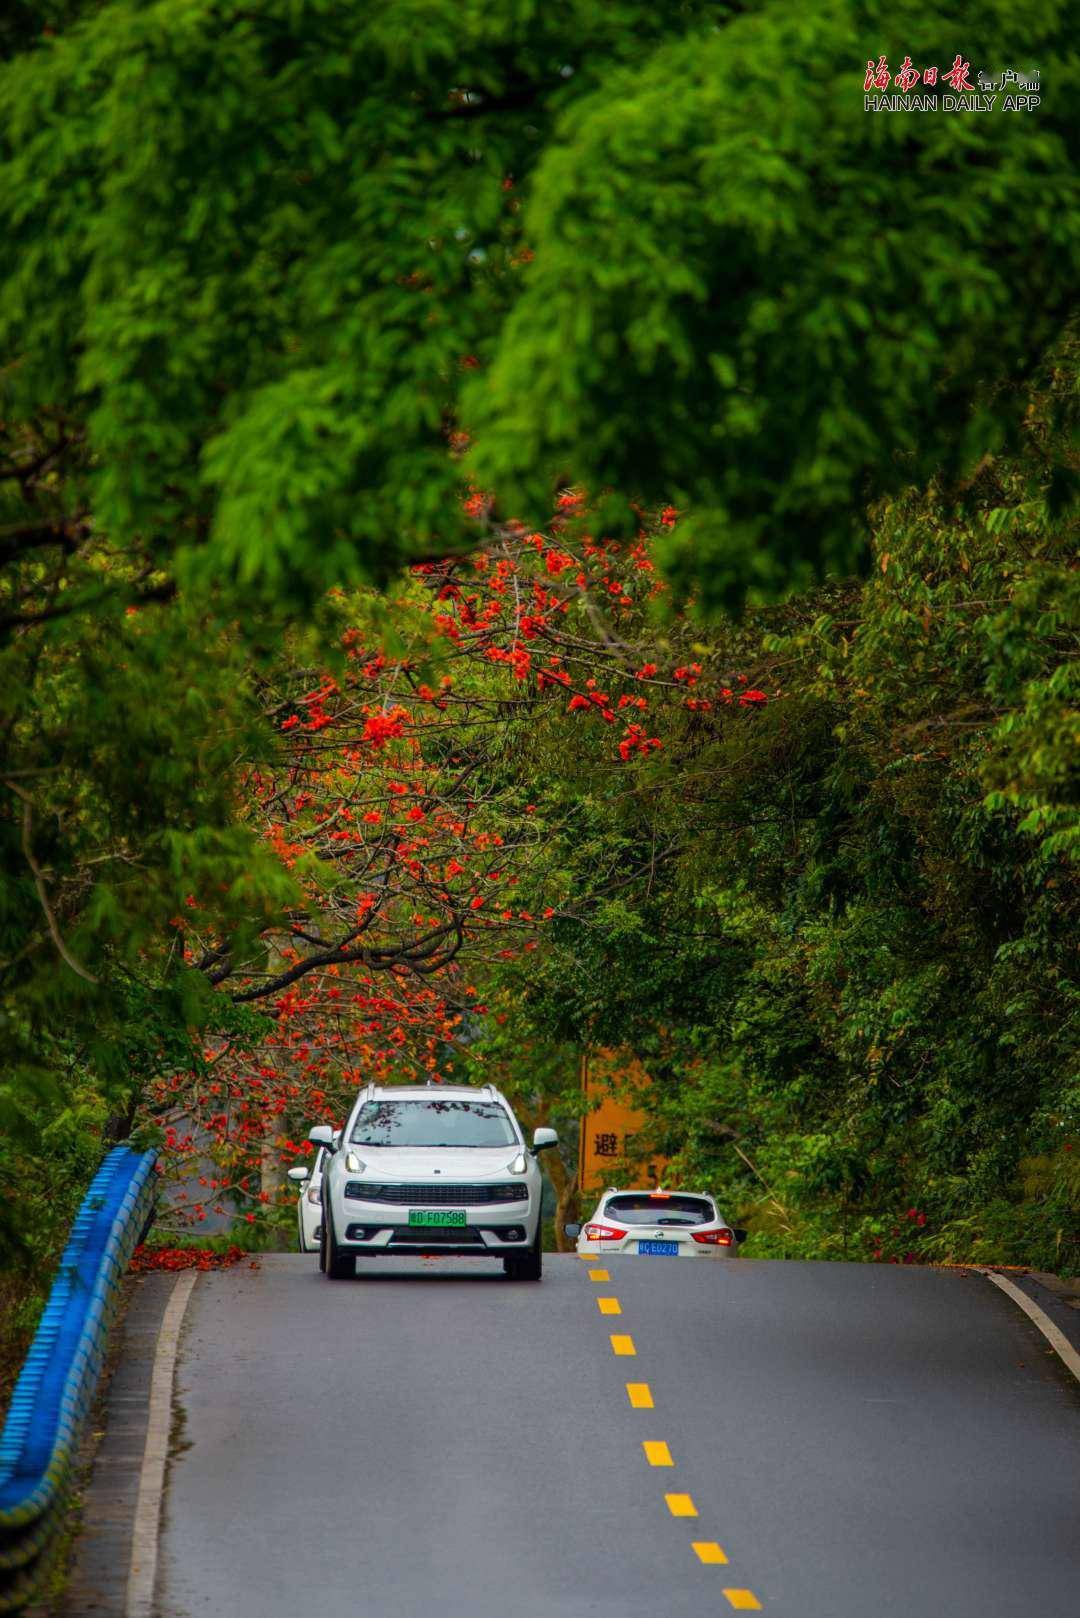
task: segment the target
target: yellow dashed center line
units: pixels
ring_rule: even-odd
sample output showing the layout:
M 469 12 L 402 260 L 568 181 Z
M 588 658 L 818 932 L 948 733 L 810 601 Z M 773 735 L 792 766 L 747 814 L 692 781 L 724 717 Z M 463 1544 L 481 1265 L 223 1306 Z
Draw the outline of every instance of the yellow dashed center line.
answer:
M 730 1607 L 742 1611 L 761 1611 L 761 1604 L 752 1591 L 746 1588 L 725 1587 L 722 1592 Z M 691 1546 L 702 1565 L 726 1565 L 729 1559 L 723 1548 L 716 1541 L 694 1541 Z M 699 1513 L 691 1495 L 684 1493 L 666 1493 L 664 1497 L 669 1513 L 675 1518 L 697 1518 Z M 650 1466 L 673 1467 L 674 1463 L 668 1444 L 659 1440 L 644 1440 L 641 1445 Z M 627 1382 L 625 1386 L 630 1406 L 635 1409 L 654 1409 L 654 1402 L 650 1384 L 642 1382 Z M 614 1355 L 622 1357 L 637 1356 L 633 1337 L 627 1334 L 611 1334 L 609 1338 Z M 597 1303 L 601 1315 L 614 1316 L 623 1314 L 618 1298 L 598 1296 Z M 610 1282 L 610 1272 L 602 1267 L 589 1270 L 589 1278 L 594 1282 Z M 578 1254 L 587 1262 L 591 1262 L 591 1255 Z
M 662 1441 L 643 1441 L 643 1450 L 650 1465 L 668 1467 L 673 1466 L 674 1463 L 667 1443 Z
M 723 1564 L 728 1563 L 728 1558 L 720 1545 L 715 1542 L 693 1542 L 692 1547 L 701 1562 L 708 1565 Z

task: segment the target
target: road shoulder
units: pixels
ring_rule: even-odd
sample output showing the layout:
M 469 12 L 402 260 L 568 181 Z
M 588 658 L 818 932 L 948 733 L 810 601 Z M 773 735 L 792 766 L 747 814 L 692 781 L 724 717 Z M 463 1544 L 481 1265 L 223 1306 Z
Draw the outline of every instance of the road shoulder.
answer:
M 1005 1267 L 971 1265 L 968 1272 L 981 1276 L 998 1290 L 1014 1310 L 1022 1314 L 1040 1335 L 1048 1353 L 1054 1358 L 1070 1384 L 1080 1391 L 1080 1282 L 1060 1278 L 1048 1273 Z
M 1029 1272 L 1008 1276 L 1049 1318 L 1075 1350 L 1080 1354 L 1080 1280 L 1067 1280 L 1042 1272 Z
M 170 1273 L 151 1273 L 133 1280 L 132 1293 L 115 1350 L 116 1364 L 104 1401 L 103 1422 L 82 1504 L 82 1529 L 73 1554 L 69 1578 L 54 1618 L 125 1618 L 128 1578 L 132 1557 L 133 1536 L 146 1444 L 154 1363 L 162 1324 L 177 1278 Z

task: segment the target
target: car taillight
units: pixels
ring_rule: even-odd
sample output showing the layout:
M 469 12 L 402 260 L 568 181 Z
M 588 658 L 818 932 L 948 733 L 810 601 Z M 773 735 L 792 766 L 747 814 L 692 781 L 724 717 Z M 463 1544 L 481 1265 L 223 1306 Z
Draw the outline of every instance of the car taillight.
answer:
M 628 1233 L 625 1229 L 599 1224 L 587 1224 L 584 1228 L 583 1234 L 587 1240 L 615 1240 L 623 1237 Z
M 694 1241 L 699 1243 L 731 1246 L 733 1241 L 733 1232 L 728 1228 L 713 1230 L 701 1232 L 693 1231 L 691 1233 Z

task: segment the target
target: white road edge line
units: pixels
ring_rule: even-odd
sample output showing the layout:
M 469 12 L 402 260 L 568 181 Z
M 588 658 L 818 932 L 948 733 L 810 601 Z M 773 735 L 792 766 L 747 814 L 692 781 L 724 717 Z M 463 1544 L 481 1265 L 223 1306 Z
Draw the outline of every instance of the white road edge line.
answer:
M 979 1266 L 972 1266 L 1012 1298 L 1037 1327 L 1075 1378 L 1080 1382 L 1080 1354 L 1041 1307 L 1037 1304 L 1021 1289 L 1001 1274 Z
M 142 1462 L 132 1536 L 132 1553 L 127 1585 L 125 1618 L 153 1618 L 153 1602 L 157 1568 L 162 1498 L 172 1418 L 173 1384 L 181 1326 L 197 1273 L 193 1271 L 177 1277 L 163 1317 L 157 1343 L 151 1380 L 146 1440 Z

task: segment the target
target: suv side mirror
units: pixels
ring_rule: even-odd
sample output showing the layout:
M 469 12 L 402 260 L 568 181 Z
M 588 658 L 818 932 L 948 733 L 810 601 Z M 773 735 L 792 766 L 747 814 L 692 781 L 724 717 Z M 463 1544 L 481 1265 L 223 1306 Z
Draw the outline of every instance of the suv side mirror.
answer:
M 309 1131 L 308 1140 L 317 1147 L 322 1147 L 329 1153 L 333 1153 L 337 1148 L 334 1132 L 329 1125 L 319 1125 L 314 1127 Z
M 565 1236 L 569 1239 L 574 1240 L 579 1236 L 582 1228 L 580 1223 L 568 1223 L 563 1226 Z
M 531 1150 L 535 1153 L 554 1147 L 558 1144 L 558 1135 L 554 1129 L 542 1127 L 535 1130 Z
M 297 1184 L 303 1184 L 310 1176 L 310 1168 L 298 1165 L 287 1169 L 287 1178 L 291 1181 Z
M 732 1233 L 737 1244 L 745 1242 L 749 1234 L 747 1230 L 733 1227 Z

